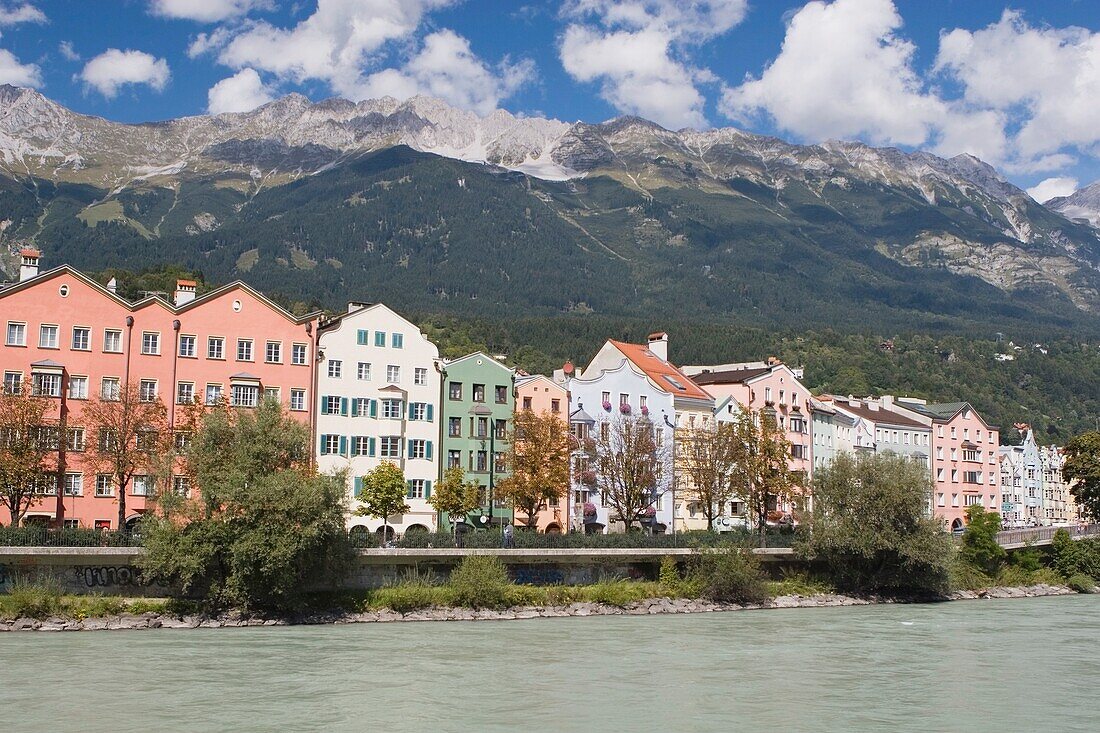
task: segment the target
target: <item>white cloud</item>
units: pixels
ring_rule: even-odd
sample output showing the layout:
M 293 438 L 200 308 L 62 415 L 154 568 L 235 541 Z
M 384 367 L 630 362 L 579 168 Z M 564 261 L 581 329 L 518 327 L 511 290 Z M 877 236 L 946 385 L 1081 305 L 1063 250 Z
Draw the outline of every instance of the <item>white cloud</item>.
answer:
M 216 51 L 224 47 L 232 38 L 233 34 L 231 30 L 225 27 L 219 27 L 208 33 L 199 33 L 190 43 L 187 50 L 187 55 L 191 58 L 196 58 L 209 52 Z
M 170 72 L 166 59 L 158 59 L 147 53 L 135 50 L 124 51 L 112 48 L 90 60 L 84 67 L 79 77 L 88 86 L 95 89 L 108 98 L 114 98 L 122 85 L 147 85 L 158 91 L 163 90 L 169 80 Z
M 747 10 L 747 0 L 574 0 L 566 5 L 563 14 L 573 20 L 562 36 L 559 55 L 566 72 L 579 82 L 600 82 L 602 97 L 619 111 L 643 116 L 670 128 L 707 126 L 703 109 L 705 100 L 697 85 L 714 82 L 716 78 L 709 70 L 693 67 L 686 48 L 712 39 L 730 30 L 743 19 Z
M 151 0 L 151 12 L 164 17 L 190 20 L 207 23 L 222 21 L 242 16 L 254 10 L 265 10 L 274 7 L 269 0 Z
M 254 69 L 246 68 L 234 75 L 218 82 L 208 91 L 208 112 L 215 114 L 250 111 L 274 99 L 272 92 L 262 81 L 259 75 Z
M 1079 180 L 1069 177 L 1052 177 L 1044 180 L 1032 187 L 1027 189 L 1027 193 L 1036 201 L 1040 203 L 1045 203 L 1053 198 L 1071 195 L 1079 186 Z
M 47 19 L 46 15 L 31 3 L 11 4 L 0 2 L 0 26 L 6 26 L 24 23 L 46 23 Z
M 66 60 L 73 61 L 78 61 L 82 58 L 75 50 L 71 42 L 66 40 L 60 42 L 58 48 L 59 52 Z
M 511 63 L 506 60 L 495 70 L 491 69 L 471 51 L 468 41 L 451 30 L 443 30 L 426 36 L 421 50 L 402 67 L 383 70 L 368 76 L 359 87 L 355 96 L 362 98 L 388 96 L 404 99 L 420 94 L 440 98 L 452 105 L 485 115 L 497 108 L 501 100 L 510 96 L 533 77 L 534 67 L 530 61 Z
M 7 84 L 24 87 L 38 87 L 42 85 L 41 69 L 35 64 L 21 64 L 17 58 L 9 51 L 5 49 L 0 49 L 0 84 Z

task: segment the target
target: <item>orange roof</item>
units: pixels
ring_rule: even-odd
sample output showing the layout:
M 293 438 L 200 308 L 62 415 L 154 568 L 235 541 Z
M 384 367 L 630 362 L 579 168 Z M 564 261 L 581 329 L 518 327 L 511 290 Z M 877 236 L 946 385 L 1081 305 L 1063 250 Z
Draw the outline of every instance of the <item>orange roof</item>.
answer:
M 672 364 L 656 356 L 646 345 L 631 344 L 612 340 L 608 340 L 630 361 L 641 370 L 661 388 L 674 395 L 705 400 L 713 400 L 712 396 L 703 390 Z
M 39 250 L 32 248 L 24 248 L 20 250 L 20 256 L 29 257 L 39 257 L 40 255 Z
M 193 280 L 178 279 L 176 282 L 177 287 L 197 287 L 197 283 Z

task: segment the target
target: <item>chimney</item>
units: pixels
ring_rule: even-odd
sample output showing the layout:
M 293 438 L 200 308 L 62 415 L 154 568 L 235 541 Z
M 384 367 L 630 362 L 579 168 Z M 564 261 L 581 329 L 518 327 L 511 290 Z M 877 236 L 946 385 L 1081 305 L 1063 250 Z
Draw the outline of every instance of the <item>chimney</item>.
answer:
M 372 304 L 370 303 L 359 301 L 349 301 L 347 310 L 348 314 L 364 308 L 368 307 Z
M 19 278 L 20 282 L 30 279 L 38 275 L 40 253 L 37 249 L 29 248 L 25 248 L 20 251 L 21 262 Z
M 766 361 L 766 365 L 770 367 L 781 363 L 780 359 L 773 355 L 768 356 Z
M 106 288 L 109 292 L 113 294 L 117 294 L 117 280 L 114 276 L 106 283 Z
M 177 307 L 185 304 L 195 299 L 197 286 L 196 282 L 191 280 L 185 280 L 179 279 L 176 283 L 176 288 L 174 298 L 174 302 Z
M 667 332 L 656 332 L 648 335 L 648 347 L 651 352 L 659 358 L 665 361 L 668 361 L 668 344 L 669 338 Z

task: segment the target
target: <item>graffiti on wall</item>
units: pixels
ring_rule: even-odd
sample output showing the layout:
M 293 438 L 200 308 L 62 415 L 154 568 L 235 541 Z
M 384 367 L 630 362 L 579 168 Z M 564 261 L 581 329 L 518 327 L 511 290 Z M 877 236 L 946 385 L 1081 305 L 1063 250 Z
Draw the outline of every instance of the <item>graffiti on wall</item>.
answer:
M 516 584 L 541 586 L 561 584 L 565 582 L 565 574 L 561 568 L 552 566 L 522 565 L 516 565 L 509 568 L 512 579 Z
M 128 587 L 139 587 L 153 585 L 155 581 L 145 576 L 141 568 L 129 566 L 84 566 L 72 568 L 78 584 L 83 583 L 84 587 L 90 588 L 119 586 Z M 160 582 L 155 583 L 162 587 L 166 587 L 168 583 Z

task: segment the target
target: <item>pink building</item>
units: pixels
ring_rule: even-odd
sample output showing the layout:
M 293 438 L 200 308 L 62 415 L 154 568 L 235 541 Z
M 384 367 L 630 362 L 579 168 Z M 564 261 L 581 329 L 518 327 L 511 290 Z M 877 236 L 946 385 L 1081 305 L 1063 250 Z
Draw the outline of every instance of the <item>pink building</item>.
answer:
M 978 504 L 990 511 L 999 511 L 1000 501 L 999 432 L 997 427 L 987 424 L 968 402 L 930 404 L 910 398 L 896 398 L 893 407 L 911 416 L 919 416 L 932 426 L 932 476 L 934 483 L 932 502 L 932 514 L 941 518 L 952 530 L 964 528 L 965 524 L 965 513 L 968 506 Z
M 162 400 L 166 405 L 170 424 L 174 426 L 179 406 L 197 401 L 211 405 L 225 399 L 239 408 L 255 406 L 264 395 L 277 397 L 295 416 L 312 429 L 311 404 L 318 314 L 297 318 L 240 281 L 196 297 L 195 282 L 178 281 L 173 304 L 155 295 L 133 303 L 66 265 L 38 275 L 38 252 L 24 249 L 20 281 L 0 290 L 0 310 L 4 336 L 0 353 L 5 389 L 15 389 L 30 381 L 35 392 L 53 399 L 52 418 L 66 417 L 67 435 L 59 442 L 57 487 L 46 487 L 26 519 L 56 525 L 118 529 L 118 499 L 109 477 L 96 475 L 84 466 L 83 451 L 87 440 L 82 423 L 83 408 L 89 399 L 114 395 L 128 382 L 139 386 L 142 398 Z M 127 488 L 128 525 L 141 517 L 151 485 L 151 477 L 137 476 Z M 173 476 L 174 490 L 190 490 L 186 476 Z M 0 523 L 8 524 L 7 510 L 0 510 Z
M 766 362 L 741 363 L 711 366 L 684 366 L 683 371 L 720 403 L 727 397 L 733 399 L 724 409 L 735 410 L 740 406 L 774 416 L 778 424 L 785 432 L 791 447 L 790 470 L 801 476 L 804 485 L 808 485 L 812 470 L 811 409 L 810 405 L 811 393 L 800 381 L 801 374 L 777 359 L 771 358 Z
M 538 375 L 519 375 L 515 380 L 517 410 L 530 410 L 536 413 L 550 413 L 558 416 L 567 428 L 569 417 L 569 394 L 565 387 L 546 376 Z M 569 486 L 563 488 L 563 494 L 557 503 L 539 512 L 536 518 L 536 525 L 539 532 L 562 533 L 569 528 Z M 517 520 L 526 526 L 526 518 L 518 515 Z

